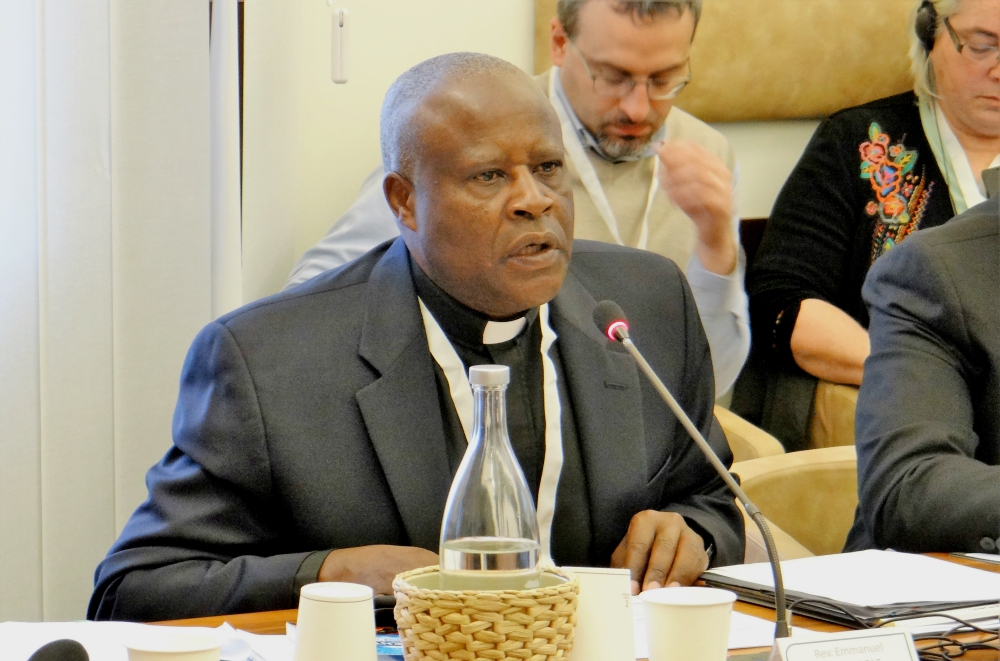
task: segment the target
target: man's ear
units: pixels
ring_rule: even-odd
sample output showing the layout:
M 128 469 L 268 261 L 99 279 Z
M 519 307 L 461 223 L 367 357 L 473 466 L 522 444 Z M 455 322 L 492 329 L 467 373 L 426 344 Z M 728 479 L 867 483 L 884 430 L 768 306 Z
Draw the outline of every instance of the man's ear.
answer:
M 564 29 L 558 17 L 552 17 L 550 25 L 550 55 L 553 65 L 561 67 L 563 64 L 568 46 L 568 38 Z
M 416 232 L 417 228 L 415 216 L 415 191 L 412 183 L 397 172 L 388 172 L 383 181 L 383 189 L 385 197 L 401 230 L 405 227 L 411 231 Z

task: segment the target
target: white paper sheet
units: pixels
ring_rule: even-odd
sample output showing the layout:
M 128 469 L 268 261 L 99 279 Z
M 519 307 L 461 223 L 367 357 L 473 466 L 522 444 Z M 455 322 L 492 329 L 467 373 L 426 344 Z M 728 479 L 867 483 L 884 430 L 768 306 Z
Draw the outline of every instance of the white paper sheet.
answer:
M 30 623 L 6 622 L 0 624 L 0 658 L 12 661 L 24 661 L 41 646 L 54 640 L 65 638 L 79 641 L 86 649 L 91 660 L 96 661 L 125 661 L 127 657 L 126 651 L 121 642 L 122 636 L 127 635 L 139 625 L 118 623 L 103 623 L 99 624 L 86 622 L 52 623 Z
M 251 661 L 292 661 L 294 654 L 294 641 L 287 635 L 262 635 L 234 629 L 227 623 L 219 627 L 219 631 L 226 630 L 249 643 L 254 654 L 258 658 L 251 658 Z
M 734 611 L 731 615 L 728 649 L 736 649 L 758 647 L 769 647 L 773 645 L 775 624 L 776 623 Z M 644 608 L 644 604 L 637 598 L 632 599 L 632 609 L 634 621 L 634 630 L 635 652 L 636 659 L 648 659 L 648 646 Z
M 110 622 L 56 622 L 34 623 L 6 622 L 0 624 L 0 660 L 5 661 L 25 661 L 41 646 L 51 641 L 66 638 L 79 641 L 87 650 L 90 661 L 127 661 L 127 652 L 124 646 L 124 641 L 134 637 L 140 637 L 148 630 L 161 631 L 167 627 L 132 623 Z M 242 631 L 237 631 L 226 625 L 217 629 L 184 627 L 182 630 L 207 632 L 218 636 L 222 642 L 234 636 L 247 640 L 256 657 L 253 661 L 291 661 L 293 654 L 292 642 L 285 635 L 257 635 Z
M 81 642 L 87 650 L 91 661 L 127 661 L 127 653 L 122 641 L 143 634 L 144 630 L 154 628 L 161 631 L 165 627 L 140 624 L 111 622 L 76 622 L 38 623 L 0 622 L 0 658 L 4 661 L 26 661 L 34 651 L 46 643 L 63 638 L 69 638 Z M 233 629 L 226 624 L 216 629 L 184 627 L 186 631 L 196 630 L 215 634 L 223 640 L 236 636 L 248 642 L 257 658 L 252 661 L 290 661 L 293 657 L 293 644 L 287 635 L 259 635 Z M 773 643 L 774 623 L 733 611 L 729 637 L 729 648 L 766 647 Z M 636 658 L 646 658 L 648 654 L 643 606 L 639 600 L 633 600 L 634 627 Z
M 804 593 L 862 606 L 880 606 L 901 603 L 924 602 L 943 602 L 948 603 L 992 600 L 1000 597 L 1000 574 L 985 571 L 921 555 L 876 550 L 803 558 L 780 562 L 786 590 Z M 773 588 L 771 568 L 768 563 L 747 564 L 713 569 L 711 573 L 760 584 Z
M 982 561 L 996 564 L 1000 564 L 1000 555 L 996 554 L 978 553 L 966 553 L 965 556 L 971 558 Z

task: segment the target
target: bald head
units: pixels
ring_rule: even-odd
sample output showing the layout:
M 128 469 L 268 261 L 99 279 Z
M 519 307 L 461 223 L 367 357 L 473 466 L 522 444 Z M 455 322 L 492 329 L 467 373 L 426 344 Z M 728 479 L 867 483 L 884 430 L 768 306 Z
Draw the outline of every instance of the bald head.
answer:
M 396 171 L 410 178 L 419 153 L 423 126 L 429 121 L 439 119 L 442 113 L 475 103 L 467 92 L 498 85 L 519 87 L 545 101 L 528 76 L 511 63 L 496 57 L 479 53 L 460 52 L 438 56 L 420 63 L 403 73 L 390 87 L 383 102 L 380 119 L 380 137 L 383 165 L 386 172 Z M 466 109 L 476 111 L 474 107 Z
M 437 57 L 408 70 L 391 86 L 383 106 L 381 139 L 386 173 L 382 187 L 412 260 L 442 289 L 463 304 L 498 320 L 551 300 L 563 283 L 572 250 L 572 192 L 565 170 L 561 128 L 551 104 L 527 75 L 505 61 L 485 55 L 462 53 Z

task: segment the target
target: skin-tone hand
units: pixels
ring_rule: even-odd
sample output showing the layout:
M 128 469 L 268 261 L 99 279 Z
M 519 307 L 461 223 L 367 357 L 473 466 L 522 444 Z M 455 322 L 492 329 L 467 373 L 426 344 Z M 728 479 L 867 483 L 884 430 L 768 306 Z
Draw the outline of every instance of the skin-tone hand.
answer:
M 661 142 L 656 149 L 660 159 L 659 182 L 667 197 L 693 221 L 697 229 L 698 241 L 695 250 L 701 263 L 708 271 L 721 275 L 729 275 L 735 269 L 737 261 L 736 239 L 732 225 L 733 202 L 732 197 L 732 175 L 724 163 L 714 154 L 695 142 L 687 140 Z
M 611 556 L 611 567 L 630 568 L 632 580 L 632 595 L 638 594 L 640 590 L 692 585 L 708 567 L 709 561 L 701 536 L 688 527 L 682 516 L 676 513 L 647 510 L 635 515 L 631 520 L 628 532 Z
M 864 362 L 870 352 L 870 343 L 867 331 L 845 312 L 830 303 L 817 299 L 804 299 L 800 305 L 800 309 L 790 340 L 790 348 L 795 362 L 807 373 L 830 382 L 854 385 L 860 385 L 862 379 Z
M 319 582 L 349 582 L 371 586 L 377 595 L 393 595 L 392 582 L 397 574 L 417 568 L 438 564 L 438 555 L 423 548 L 386 545 L 374 545 L 335 550 L 328 554 L 319 571 Z

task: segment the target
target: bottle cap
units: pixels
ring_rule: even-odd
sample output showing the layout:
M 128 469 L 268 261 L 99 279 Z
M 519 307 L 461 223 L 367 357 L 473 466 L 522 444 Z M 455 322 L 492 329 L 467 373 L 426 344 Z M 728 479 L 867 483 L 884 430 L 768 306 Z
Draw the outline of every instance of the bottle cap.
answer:
M 502 365 L 480 365 L 469 368 L 469 381 L 471 385 L 488 386 L 497 386 L 510 384 L 510 371 L 509 367 Z

